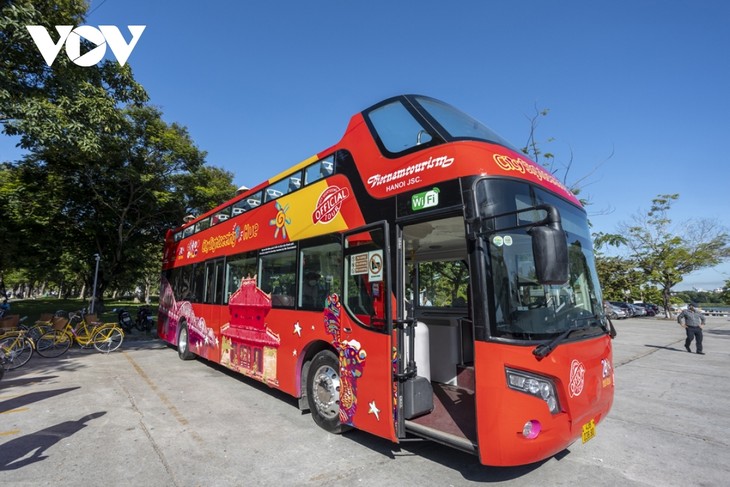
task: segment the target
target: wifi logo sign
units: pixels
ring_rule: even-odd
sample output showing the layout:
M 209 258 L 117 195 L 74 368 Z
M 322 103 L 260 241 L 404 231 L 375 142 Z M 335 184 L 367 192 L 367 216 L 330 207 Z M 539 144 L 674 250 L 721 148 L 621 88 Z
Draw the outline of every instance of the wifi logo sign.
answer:
M 98 64 L 105 57 L 107 44 L 121 66 L 125 64 L 146 27 L 142 25 L 127 26 L 132 38 L 128 44 L 117 26 L 101 25 L 97 28 L 88 25 L 84 25 L 76 27 L 67 25 L 55 26 L 59 38 L 55 43 L 44 26 L 25 26 L 48 66 L 52 65 L 65 43 L 67 57 L 77 66 L 88 67 Z M 82 37 L 97 46 L 81 55 L 81 41 Z

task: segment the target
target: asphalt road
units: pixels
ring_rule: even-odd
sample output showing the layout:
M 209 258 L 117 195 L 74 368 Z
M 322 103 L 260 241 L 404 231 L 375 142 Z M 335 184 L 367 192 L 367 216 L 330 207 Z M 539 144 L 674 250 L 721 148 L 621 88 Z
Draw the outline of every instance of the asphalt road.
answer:
M 125 342 L 121 351 L 106 355 L 76 349 L 57 359 L 34 357 L 24 368 L 7 373 L 0 383 L 0 485 L 208 486 L 291 485 L 436 486 L 490 484 L 516 486 L 699 486 L 726 486 L 730 481 L 730 373 L 730 321 L 726 318 L 709 318 L 705 333 L 705 356 L 687 353 L 683 347 L 684 332 L 676 323 L 649 318 L 618 320 L 614 351 L 617 397 L 609 417 L 597 427 L 597 436 L 586 444 L 577 443 L 558 456 L 537 464 L 515 468 L 482 467 L 475 457 L 429 442 L 410 442 L 397 445 L 356 430 L 337 437 L 317 428 L 309 415 L 298 412 L 295 399 L 201 361 L 180 362 L 176 351 L 155 340 Z

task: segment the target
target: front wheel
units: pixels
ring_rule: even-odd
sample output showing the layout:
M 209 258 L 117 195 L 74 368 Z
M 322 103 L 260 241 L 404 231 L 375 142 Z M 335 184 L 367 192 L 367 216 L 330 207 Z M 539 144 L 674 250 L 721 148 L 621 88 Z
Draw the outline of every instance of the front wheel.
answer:
M 5 368 L 8 370 L 12 370 L 22 366 L 28 362 L 34 353 L 34 348 L 33 343 L 30 339 L 23 337 L 9 337 L 0 341 L 0 348 L 5 357 Z
M 93 335 L 92 338 L 93 345 L 96 350 L 103 353 L 109 353 L 119 348 L 123 342 L 124 334 L 121 328 L 114 326 L 110 326 L 106 327 L 99 328 Z
M 317 425 L 332 433 L 339 434 L 348 428 L 340 422 L 340 402 L 341 384 L 339 363 L 335 354 L 326 349 L 315 356 L 310 366 L 307 378 L 307 399 L 313 419 Z
M 183 360 L 192 360 L 195 356 L 189 349 L 189 338 L 188 329 L 186 325 L 182 325 L 179 332 L 178 337 L 178 341 L 177 346 L 179 358 Z
M 57 357 L 64 354 L 70 347 L 72 343 L 72 339 L 69 334 L 61 330 L 50 330 L 41 335 L 36 344 L 36 350 L 40 356 L 48 358 Z

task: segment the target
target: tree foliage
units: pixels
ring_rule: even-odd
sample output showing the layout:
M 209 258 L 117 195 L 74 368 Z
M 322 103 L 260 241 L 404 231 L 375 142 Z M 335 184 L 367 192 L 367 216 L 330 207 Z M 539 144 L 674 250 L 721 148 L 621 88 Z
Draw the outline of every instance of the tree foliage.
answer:
M 679 198 L 679 194 L 662 194 L 653 199 L 651 209 L 645 214 L 636 214 L 631 223 L 622 223 L 618 229 L 618 234 L 601 236 L 604 241 L 612 241 L 625 245 L 629 252 L 629 259 L 634 268 L 642 272 L 646 282 L 656 285 L 661 290 L 664 309 L 669 310 L 672 287 L 680 283 L 687 274 L 700 269 L 715 266 L 730 256 L 730 238 L 725 230 L 718 226 L 715 221 L 708 219 L 695 219 L 678 228 L 674 228 L 669 213 L 673 202 Z
M 43 25 L 51 31 L 54 25 L 83 25 L 87 4 L 80 0 L 46 1 L 0 0 L 0 120 L 4 134 L 20 136 L 20 145 L 29 152 L 21 161 L 7 162 L 0 166 L 0 209 L 0 276 L 7 271 L 32 281 L 51 281 L 62 289 L 91 287 L 95 254 L 101 255 L 99 286 L 127 289 L 142 281 L 150 283 L 150 273 L 157 273 L 165 230 L 180 224 L 185 214 L 203 212 L 235 194 L 231 173 L 205 165 L 205 153 L 197 148 L 184 126 L 164 122 L 161 112 L 147 103 L 147 93 L 134 79 L 129 65 L 121 67 L 114 61 L 104 61 L 93 67 L 79 67 L 62 55 L 50 67 L 46 65 L 24 26 Z
M 84 23 L 87 5 L 84 0 L 0 0 L 0 104 L 0 121 L 6 134 L 20 136 L 20 146 L 29 150 L 54 150 L 60 153 L 101 153 L 102 147 L 101 137 L 119 130 L 124 118 L 118 109 L 120 104 L 143 104 L 148 98 L 146 92 L 134 79 L 129 64 L 122 67 L 114 61 L 106 60 L 94 68 L 79 67 L 65 56 L 58 56 L 51 67 L 47 66 L 26 29 L 26 25 L 41 25 L 54 32 L 54 25 L 80 25 Z

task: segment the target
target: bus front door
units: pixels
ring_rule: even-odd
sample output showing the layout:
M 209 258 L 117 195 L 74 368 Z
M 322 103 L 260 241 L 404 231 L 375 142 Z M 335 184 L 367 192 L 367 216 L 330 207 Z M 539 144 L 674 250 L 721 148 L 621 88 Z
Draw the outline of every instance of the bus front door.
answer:
M 397 442 L 394 416 L 395 393 L 393 381 L 392 305 L 389 262 L 388 227 L 386 222 L 360 228 L 343 236 L 344 272 L 343 293 L 339 303 L 329 302 L 325 312 L 328 331 L 339 354 L 340 372 L 340 422 Z

